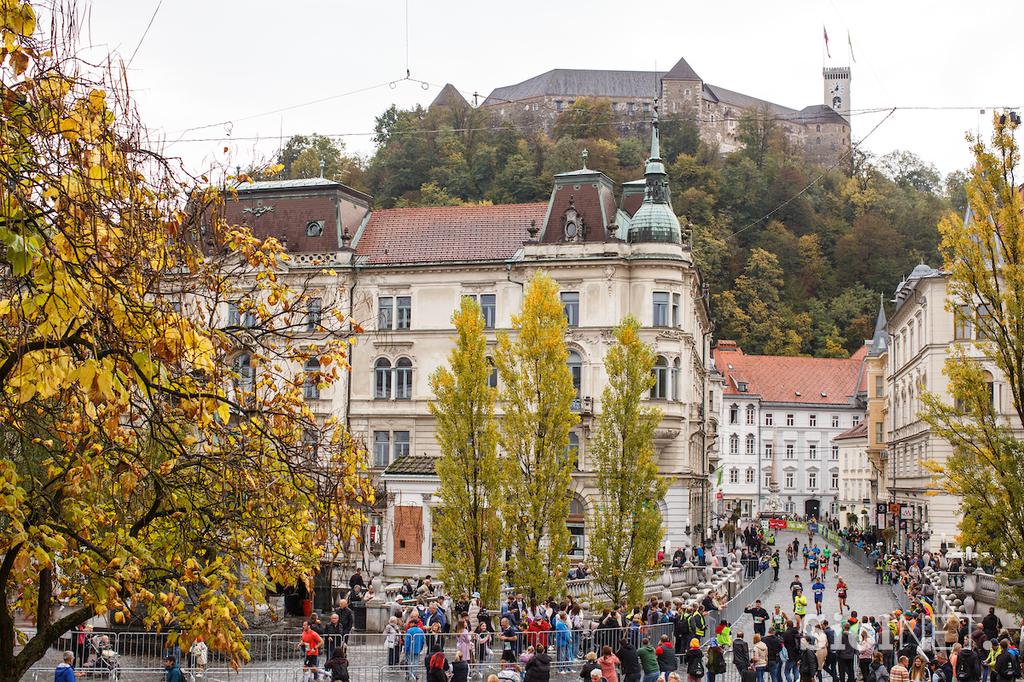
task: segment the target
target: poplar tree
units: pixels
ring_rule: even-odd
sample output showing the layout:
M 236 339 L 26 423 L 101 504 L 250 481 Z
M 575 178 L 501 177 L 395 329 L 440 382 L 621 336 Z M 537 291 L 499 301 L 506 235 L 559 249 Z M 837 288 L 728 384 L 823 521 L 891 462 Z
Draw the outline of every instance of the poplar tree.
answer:
M 440 482 L 438 493 L 440 504 L 434 508 L 436 552 L 444 583 L 454 592 L 461 590 L 480 593 L 484 603 L 493 607 L 498 603 L 502 570 L 503 536 L 498 508 L 502 476 L 498 465 L 495 413 L 496 389 L 488 385 L 492 367 L 486 355 L 486 340 L 480 306 L 471 298 L 465 297 L 455 314 L 456 344 L 449 356 L 448 366 L 439 368 L 431 377 L 431 386 L 436 399 L 428 406 L 436 421 L 436 435 L 442 454 L 436 466 Z
M 945 271 L 949 272 L 947 306 L 955 314 L 970 314 L 979 341 L 956 348 L 945 366 L 952 405 L 936 394 L 925 394 L 923 416 L 937 436 L 947 439 L 954 451 L 946 462 L 931 462 L 942 489 L 963 499 L 959 544 L 976 548 L 1001 569 L 996 577 L 1001 584 L 999 600 L 1010 612 L 1024 610 L 1024 587 L 1018 579 L 1024 572 L 1024 447 L 1011 426 L 1024 420 L 1024 208 L 1020 186 L 1014 178 L 1021 156 L 1013 134 L 1017 126 L 1010 116 L 997 114 L 991 147 L 978 138 L 973 141 L 974 162 L 966 188 L 969 206 L 967 221 L 952 212 L 939 223 Z M 982 365 L 994 366 L 1007 389 L 1008 408 L 1001 413 L 994 404 L 994 384 Z
M 602 393 L 601 410 L 589 451 L 596 471 L 600 496 L 591 520 L 590 560 L 597 580 L 613 605 L 626 597 L 635 604 L 642 600 L 645 580 L 663 536 L 663 527 L 658 502 L 664 498 L 669 484 L 659 474 L 653 442 L 654 431 L 660 419 L 660 410 L 644 405 L 642 401 L 655 382 L 652 372 L 655 359 L 652 351 L 639 337 L 639 322 L 629 315 L 615 331 L 616 343 L 608 352 L 604 361 L 609 380 Z
M 503 515 L 510 550 L 509 571 L 511 584 L 533 597 L 543 597 L 563 591 L 571 538 L 566 524 L 569 508 L 570 462 L 567 453 L 569 431 L 578 418 L 570 411 L 575 394 L 567 362 L 567 351 L 564 339 L 567 324 L 559 297 L 557 284 L 548 276 L 538 272 L 527 285 L 521 313 L 513 317 L 514 339 L 507 335 L 500 335 L 496 361 L 502 386 L 501 394 L 505 412 L 501 422 L 500 442 L 503 452 Z

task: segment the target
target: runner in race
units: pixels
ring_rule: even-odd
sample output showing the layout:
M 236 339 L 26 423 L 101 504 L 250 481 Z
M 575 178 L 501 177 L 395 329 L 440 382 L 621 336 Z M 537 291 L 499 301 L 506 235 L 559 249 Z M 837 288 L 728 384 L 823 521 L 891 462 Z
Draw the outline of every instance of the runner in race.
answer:
M 842 577 L 837 575 L 837 587 L 836 585 L 840 614 L 844 613 L 844 609 L 848 608 L 846 603 L 847 595 L 847 586 Z
M 812 589 L 816 613 L 818 616 L 822 615 L 822 604 L 824 591 L 826 587 L 822 579 L 819 579 L 812 584 Z

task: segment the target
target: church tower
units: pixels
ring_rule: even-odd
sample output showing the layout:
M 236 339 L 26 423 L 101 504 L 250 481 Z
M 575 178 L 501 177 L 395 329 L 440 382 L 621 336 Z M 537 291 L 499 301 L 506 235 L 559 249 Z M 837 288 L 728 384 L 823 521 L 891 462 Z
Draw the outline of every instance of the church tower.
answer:
M 827 67 L 823 69 L 824 104 L 838 113 L 848 122 L 850 121 L 850 89 L 851 73 L 850 66 L 844 67 Z

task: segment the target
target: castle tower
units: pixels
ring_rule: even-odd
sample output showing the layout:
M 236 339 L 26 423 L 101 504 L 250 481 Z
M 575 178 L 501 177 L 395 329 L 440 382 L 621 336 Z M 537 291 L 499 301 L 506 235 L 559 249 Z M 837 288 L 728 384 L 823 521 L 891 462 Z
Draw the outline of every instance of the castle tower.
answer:
M 850 67 L 824 67 L 823 72 L 824 104 L 838 113 L 848 122 L 850 121 L 850 90 L 851 72 Z

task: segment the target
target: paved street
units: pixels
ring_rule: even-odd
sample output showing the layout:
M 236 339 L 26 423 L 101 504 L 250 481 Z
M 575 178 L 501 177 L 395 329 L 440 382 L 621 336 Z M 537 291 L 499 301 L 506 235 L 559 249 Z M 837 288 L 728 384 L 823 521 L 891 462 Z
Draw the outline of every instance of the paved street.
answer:
M 783 532 L 778 534 L 776 543 L 781 559 L 779 578 L 761 598 L 762 604 L 770 613 L 777 603 L 788 614 L 792 615 L 792 602 L 789 585 L 795 575 L 799 575 L 809 600 L 808 613 L 814 614 L 813 598 L 810 588 L 809 570 L 803 570 L 802 547 L 807 538 L 805 533 Z M 840 562 L 839 574 L 843 577 L 848 587 L 847 605 L 861 615 L 879 615 L 891 613 L 897 606 L 889 586 L 875 585 L 874 575 L 843 556 Z M 827 587 L 823 603 L 823 616 L 833 622 L 837 621 L 838 601 L 835 588 L 837 577 L 830 566 L 825 583 Z M 786 545 L 798 537 L 801 542 L 801 552 L 789 570 L 784 551 Z M 749 642 L 753 632 L 750 616 L 746 615 L 738 622 L 739 628 L 746 633 Z M 824 547 L 824 540 L 819 536 L 814 537 L 819 547 Z

